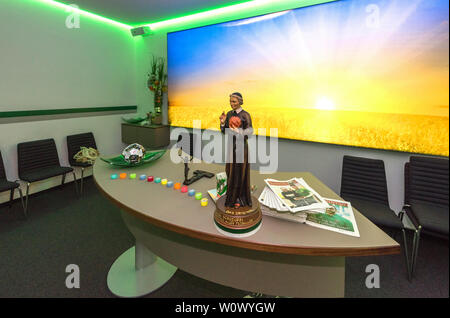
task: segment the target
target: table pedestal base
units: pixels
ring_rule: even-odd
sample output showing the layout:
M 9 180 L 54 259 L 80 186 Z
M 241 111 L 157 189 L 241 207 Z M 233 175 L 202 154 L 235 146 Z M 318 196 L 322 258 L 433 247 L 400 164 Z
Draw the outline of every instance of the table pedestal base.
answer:
M 107 284 L 110 291 L 117 296 L 122 297 L 139 297 L 150 293 L 163 286 L 173 275 L 176 272 L 177 268 L 158 257 L 137 241 L 135 246 L 126 251 L 115 261 L 111 267 L 107 277 Z

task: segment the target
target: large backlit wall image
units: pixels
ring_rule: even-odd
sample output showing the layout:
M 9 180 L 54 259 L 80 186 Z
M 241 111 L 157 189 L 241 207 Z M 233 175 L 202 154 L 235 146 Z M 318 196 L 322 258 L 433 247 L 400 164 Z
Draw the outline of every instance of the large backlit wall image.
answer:
M 222 111 L 230 111 L 229 94 L 236 91 L 242 93 L 244 100 L 243 108 L 251 114 L 255 131 L 260 128 L 278 128 L 278 137 L 291 139 L 449 156 L 449 9 L 447 1 L 433 0 L 343 0 L 324 4 L 170 33 L 168 39 L 169 122 L 172 126 L 193 127 L 193 120 L 200 120 L 203 129 L 219 129 L 219 117 Z

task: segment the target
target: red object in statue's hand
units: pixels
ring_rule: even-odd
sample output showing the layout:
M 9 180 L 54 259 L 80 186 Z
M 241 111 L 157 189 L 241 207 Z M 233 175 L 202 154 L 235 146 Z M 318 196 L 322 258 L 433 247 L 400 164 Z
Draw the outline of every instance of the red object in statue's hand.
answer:
M 229 120 L 229 127 L 232 128 L 239 128 L 241 126 L 241 122 L 240 118 L 236 116 L 232 116 Z

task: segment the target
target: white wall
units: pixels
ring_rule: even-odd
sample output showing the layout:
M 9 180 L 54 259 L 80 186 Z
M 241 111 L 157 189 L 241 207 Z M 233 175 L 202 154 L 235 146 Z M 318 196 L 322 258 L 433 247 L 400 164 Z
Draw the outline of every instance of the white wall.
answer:
M 1 41 L 0 78 L 0 111 L 40 109 L 135 105 L 135 61 L 134 42 L 129 30 L 85 16 L 80 16 L 80 28 L 66 28 L 66 19 L 70 14 L 63 9 L 37 1 L 1 0 L 0 5 L 0 37 Z
M 62 9 L 52 5 L 38 1 L 1 0 L 0 8 L 0 112 L 9 111 L 120 106 L 136 106 L 136 88 L 135 45 L 129 30 L 85 16 L 80 16 L 80 28 L 70 29 L 66 27 L 66 19 L 70 14 Z M 104 154 L 116 154 L 123 149 L 120 134 L 120 118 L 123 114 L 8 123 L 4 119 L 0 125 L 0 149 L 2 153 L 8 178 L 12 180 L 17 179 L 17 143 L 27 141 L 49 138 L 55 138 L 62 166 L 68 164 L 65 139 L 67 135 L 92 131 L 95 137 L 100 151 Z M 56 177 L 32 185 L 32 193 L 60 184 L 61 178 Z M 0 203 L 9 200 L 9 193 L 0 193 Z M 72 177 L 68 176 L 66 180 L 71 181 Z

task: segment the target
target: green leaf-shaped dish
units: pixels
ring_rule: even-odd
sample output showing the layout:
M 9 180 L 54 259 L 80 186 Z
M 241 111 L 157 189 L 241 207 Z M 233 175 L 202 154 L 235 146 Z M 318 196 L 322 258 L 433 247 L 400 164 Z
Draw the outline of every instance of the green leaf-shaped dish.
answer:
M 142 117 L 138 116 L 137 117 L 125 118 L 127 117 L 122 117 L 122 120 L 126 122 L 131 124 L 134 123 L 139 123 L 146 119 L 146 117 Z
M 159 151 L 146 152 L 143 158 L 139 163 L 133 164 L 126 161 L 125 160 L 123 155 L 121 155 L 111 158 L 100 158 L 101 160 L 110 164 L 114 166 L 125 167 L 134 167 L 139 166 L 155 161 L 161 157 L 165 154 L 166 150 L 157 150 Z

